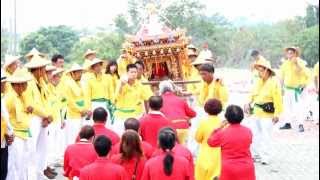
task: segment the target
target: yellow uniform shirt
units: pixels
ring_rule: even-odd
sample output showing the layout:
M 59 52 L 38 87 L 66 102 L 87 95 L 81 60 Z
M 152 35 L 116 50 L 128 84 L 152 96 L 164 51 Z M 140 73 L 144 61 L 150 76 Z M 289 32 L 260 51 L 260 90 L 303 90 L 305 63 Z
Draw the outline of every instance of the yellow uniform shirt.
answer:
M 145 90 L 146 96 L 147 97 L 151 97 L 153 94 L 153 92 L 151 88 L 151 85 L 143 85 L 142 82 L 148 82 L 148 80 L 149 79 L 145 78 L 145 76 L 142 76 L 141 78 L 136 81 L 140 83 L 141 83 L 141 84 Z
M 113 102 L 114 100 L 114 94 L 112 91 L 112 81 L 111 77 L 104 74 L 95 75 L 94 73 L 90 73 L 88 76 L 89 78 L 85 85 L 84 90 L 85 100 L 89 107 L 91 107 L 91 101 L 99 99 L 111 100 L 109 101 Z
M 28 82 L 27 90 L 23 93 L 23 97 L 25 102 L 26 102 L 27 106 L 29 106 L 33 107 L 33 114 L 42 117 L 48 117 L 51 113 L 50 114 L 50 109 L 48 104 L 49 92 L 48 86 L 44 79 L 41 78 L 39 83 L 35 78 L 33 80 L 29 81 Z
M 15 91 L 10 91 L 6 96 L 6 107 L 9 114 L 10 119 L 10 124 L 12 125 L 15 136 L 16 136 L 23 139 L 27 139 L 30 135 L 30 129 L 29 131 L 30 125 L 30 121 L 32 116 L 26 112 L 27 107 L 23 97 L 21 96 L 19 97 Z
M 201 77 L 198 70 L 194 67 L 191 68 L 191 73 L 189 77 L 188 78 L 189 81 L 197 81 L 197 80 L 201 81 Z M 187 87 L 188 92 L 190 92 L 194 95 L 199 95 L 200 91 L 199 90 L 199 83 L 195 83 L 191 84 L 188 84 Z
M 49 88 L 50 94 L 49 101 L 49 105 L 53 119 L 53 123 L 56 123 L 61 122 L 61 114 L 60 114 L 63 107 L 63 98 L 61 90 L 58 85 L 56 86 L 50 83 L 48 86 Z
M 69 78 L 66 82 L 64 89 L 64 93 L 66 97 L 67 105 L 67 115 L 68 119 L 80 119 L 81 117 L 81 112 L 89 109 L 87 104 L 85 102 L 84 91 L 80 83 L 75 81 L 71 78 Z
M 221 151 L 219 147 L 217 148 L 213 148 L 209 146 L 207 142 L 212 132 L 220 126 L 220 121 L 219 117 L 215 116 L 209 116 L 207 120 L 201 121 L 201 122 L 196 132 L 195 137 L 196 141 L 200 144 L 200 147 L 196 162 L 195 169 L 195 179 L 208 180 L 212 180 L 214 176 L 218 176 L 220 175 L 221 165 Z
M 200 86 L 200 94 L 198 98 L 200 105 L 204 105 L 205 104 L 207 100 L 214 98 L 220 100 L 224 108 L 228 100 L 228 92 L 226 87 L 222 84 L 221 80 L 217 79 L 214 80 L 209 84 L 203 81 Z
M 254 115 L 260 118 L 268 118 L 279 117 L 280 114 L 283 110 L 283 106 L 281 88 L 279 81 L 274 77 L 271 77 L 265 82 L 261 79 L 258 80 L 254 86 L 254 88 L 250 96 L 250 102 L 252 102 L 258 104 L 262 104 L 270 102 L 274 103 L 275 112 L 273 113 L 267 113 L 263 111 L 260 107 L 254 106 Z
M 110 75 L 112 74 L 106 74 L 107 77 L 108 75 L 111 80 L 111 86 L 112 94 L 115 94 L 116 92 L 117 85 L 119 80 L 118 76 L 115 74 Z
M 5 119 L 1 113 L 1 145 L 4 140 L 5 142 L 5 136 L 4 136 L 7 132 L 7 124 Z
M 120 83 L 119 83 L 116 94 L 116 108 L 118 109 L 115 114 L 116 117 L 121 119 L 125 119 L 131 117 L 136 117 L 136 118 L 144 112 L 143 107 L 144 109 L 144 101 L 148 100 L 149 96 L 148 95 L 145 91 L 143 85 L 137 81 L 132 85 L 126 84 L 120 89 Z
M 297 65 L 291 60 L 285 60 L 281 66 L 280 69 L 280 76 L 283 81 L 284 81 L 284 85 L 288 87 L 297 88 L 301 86 L 306 86 L 308 82 L 310 79 L 308 70 L 306 67 L 306 62 L 299 58 L 298 57 L 297 64 L 301 67 L 301 71 L 299 71 Z
M 118 59 L 117 64 L 118 62 L 118 72 L 120 76 L 122 76 L 127 73 L 127 69 L 126 69 L 128 64 L 130 64 L 135 63 L 135 59 L 134 58 L 130 58 L 130 57 L 125 59 L 123 58 Z

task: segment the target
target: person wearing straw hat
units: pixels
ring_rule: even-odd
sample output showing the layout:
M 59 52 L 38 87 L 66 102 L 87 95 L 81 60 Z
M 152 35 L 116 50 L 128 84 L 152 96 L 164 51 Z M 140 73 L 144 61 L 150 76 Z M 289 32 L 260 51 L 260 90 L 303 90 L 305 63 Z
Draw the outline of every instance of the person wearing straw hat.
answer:
M 33 48 L 30 52 L 25 55 L 25 59 L 26 57 L 27 61 L 30 61 L 34 55 L 37 55 L 43 58 L 47 57 L 46 56 L 46 55 L 40 52 L 35 48 Z
M 45 67 L 51 62 L 38 55 L 34 54 L 28 63 L 27 62 L 24 66 L 31 72 L 33 79 L 28 82 L 28 87 L 26 91 L 26 98 L 28 98 L 28 104 L 29 110 L 33 113 L 33 117 L 31 123 L 31 132 L 34 136 L 31 137 L 32 145 L 31 150 L 33 154 L 34 159 L 35 163 L 32 163 L 32 167 L 35 166 L 35 169 L 32 169 L 33 172 L 29 174 L 33 177 L 29 178 L 35 178 L 34 175 L 35 175 L 39 178 L 43 178 L 43 174 L 47 177 L 54 177 L 56 173 L 53 170 L 46 166 L 47 151 L 48 127 L 52 120 L 51 109 L 48 103 L 50 94 L 48 87 L 48 78 L 46 75 L 46 71 Z
M 50 83 L 52 76 L 52 72 L 56 70 L 57 68 L 55 66 L 51 65 L 47 65 L 45 68 L 46 74 L 47 79 L 49 83 Z
M 298 47 L 290 47 L 285 49 L 287 60 L 284 61 L 280 68 L 280 76 L 281 82 L 284 88 L 284 108 L 285 106 L 283 117 L 285 124 L 279 129 L 291 129 L 292 126 L 291 122 L 297 121 L 298 123 L 299 132 L 304 132 L 304 128 L 303 123 L 305 117 L 303 115 L 307 113 L 301 113 L 301 110 L 305 109 L 304 106 L 304 97 L 305 95 L 304 90 L 308 83 L 309 79 L 309 73 L 306 67 L 306 62 L 299 57 L 300 52 Z
M 18 60 L 22 57 L 18 56 L 6 55 L 5 57 L 5 61 L 3 67 L 4 72 L 6 76 L 8 76 L 12 75 L 19 66 L 19 64 L 20 60 Z M 11 91 L 11 86 L 8 82 L 6 85 L 6 90 L 5 94 L 7 91 Z
M 88 48 L 84 55 L 85 60 L 83 64 L 83 68 L 86 70 L 88 70 L 90 66 L 90 62 L 94 59 L 96 58 L 96 51 L 89 49 Z
M 60 68 L 58 68 L 51 73 L 51 77 L 49 81 L 49 85 L 48 85 L 50 93 L 49 103 L 51 107 L 53 118 L 53 120 L 49 127 L 48 150 L 48 165 L 50 166 L 59 164 L 59 160 L 63 157 L 64 145 L 63 137 L 64 137 L 63 133 L 65 124 L 64 120 L 64 116 L 60 113 L 62 113 L 63 103 L 62 101 L 63 97 L 62 93 L 63 94 L 62 90 L 59 86 L 60 81 L 62 74 L 64 70 Z
M 80 82 L 84 68 L 77 64 L 73 64 L 70 69 L 66 72 L 69 77 L 65 83 L 63 90 L 64 93 L 66 98 L 67 104 L 67 119 L 65 123 L 66 141 L 66 145 L 69 145 L 74 143 L 82 125 L 84 125 L 85 118 L 89 115 L 90 115 L 89 111 L 89 107 L 85 102 L 84 88 L 82 87 Z
M 9 92 L 6 95 L 5 105 L 9 114 L 9 120 L 12 127 L 15 138 L 9 150 L 9 166 L 8 172 L 7 179 L 20 180 L 28 180 L 28 171 L 30 167 L 30 163 L 31 157 L 29 153 L 29 148 L 31 139 L 31 132 L 30 130 L 32 114 L 27 110 L 24 105 L 28 102 L 26 102 L 23 94 L 26 90 L 28 86 L 28 81 L 32 80 L 32 76 L 22 69 L 17 69 L 12 75 L 7 77 L 7 82 L 11 84 L 13 90 Z
M 275 73 L 271 67 L 271 63 L 267 60 L 263 60 L 258 62 L 253 66 L 259 73 L 259 78 L 256 82 L 249 98 L 249 103 L 245 107 L 245 112 L 253 115 L 253 119 L 250 121 L 254 121 L 252 129 L 253 135 L 253 140 L 252 149 L 254 154 L 257 158 L 261 158 L 261 163 L 265 165 L 270 163 L 271 157 L 271 152 L 272 130 L 273 124 L 278 123 L 279 117 L 283 110 L 283 106 L 282 97 L 281 87 L 280 83 L 275 76 Z
M 11 145 L 14 139 L 14 137 L 12 127 L 9 121 L 9 115 L 7 109 L 5 105 L 5 97 L 4 93 L 5 91 L 7 78 L 5 75 L 4 71 L 1 71 L 1 165 L 0 176 L 1 180 L 7 179 L 6 178 L 8 170 L 8 155 L 9 157 L 8 150 L 8 145 Z
M 96 107 L 102 107 L 106 110 L 107 110 L 111 119 L 114 121 L 112 112 L 111 107 L 114 101 L 114 96 L 111 77 L 106 75 L 107 74 L 102 73 L 102 67 L 103 61 L 97 58 L 94 58 L 89 64 L 89 68 L 90 72 L 88 72 L 88 79 L 86 83 L 85 82 L 84 92 L 86 104 L 90 107 L 92 113 Z M 93 124 L 92 120 L 90 123 Z
M 259 61 L 263 61 L 266 60 L 260 53 L 258 50 L 252 50 L 251 54 L 250 55 L 253 61 L 252 62 L 250 65 L 250 69 L 253 74 L 253 77 L 251 82 L 252 82 L 253 85 L 256 79 L 257 81 L 259 78 L 259 72 L 255 69 L 254 65 L 257 63 L 259 63 Z

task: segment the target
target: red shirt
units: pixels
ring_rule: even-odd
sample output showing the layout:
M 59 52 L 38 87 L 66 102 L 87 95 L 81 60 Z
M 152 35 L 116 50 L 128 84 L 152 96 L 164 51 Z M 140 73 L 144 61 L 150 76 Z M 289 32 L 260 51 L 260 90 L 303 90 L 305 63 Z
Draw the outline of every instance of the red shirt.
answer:
M 196 112 L 191 108 L 189 106 L 186 101 L 172 93 L 173 92 L 167 92 L 162 95 L 163 101 L 163 108 L 162 106 L 161 111 L 169 120 L 173 121 L 172 124 L 173 124 L 173 128 L 180 129 L 186 129 L 190 126 L 187 120 L 196 116 Z M 175 120 L 179 120 L 178 122 L 174 122 Z M 186 121 L 181 121 L 181 120 L 185 120 Z
M 178 156 L 182 156 L 183 157 L 189 161 L 189 166 L 191 174 L 190 179 L 194 179 L 194 162 L 192 154 L 189 149 L 180 144 L 176 143 L 175 147 L 172 149 L 172 153 Z M 152 156 L 153 157 L 158 156 L 163 154 L 163 151 L 160 149 L 156 149 Z
M 79 177 L 80 171 L 80 169 L 89 164 L 93 162 L 97 159 L 97 155 L 94 149 L 94 147 L 92 143 L 86 142 L 78 142 L 80 143 L 73 144 L 68 146 L 65 151 L 64 158 L 64 176 L 67 177 L 71 178 L 75 176 Z
M 221 147 L 222 161 L 222 167 L 221 171 L 220 180 L 230 180 L 228 179 L 237 180 L 255 180 L 255 173 L 253 160 L 250 151 L 250 146 L 252 142 L 252 135 L 251 130 L 239 124 L 235 124 L 223 129 L 217 129 L 213 132 L 208 140 L 209 146 L 216 147 Z
M 106 128 L 104 123 L 94 123 L 93 126 L 92 126 L 95 132 L 95 135 L 96 137 L 100 135 L 104 135 L 109 138 L 110 138 L 110 139 L 112 143 L 112 145 L 114 145 L 120 141 L 120 137 L 113 131 L 107 128 Z M 76 142 L 79 142 L 79 135 L 76 140 Z
M 162 154 L 162 155 L 154 157 L 147 161 L 145 165 L 144 172 L 143 170 L 142 180 L 190 180 L 190 175 L 189 162 L 183 157 L 173 154 L 174 159 L 173 166 L 173 170 L 171 175 L 167 176 L 164 172 L 163 159 L 165 158 L 165 154 Z
M 131 180 L 135 170 L 136 168 L 136 180 L 140 180 L 142 175 L 143 171 L 146 161 L 147 160 L 143 157 L 139 159 L 138 164 L 137 162 L 137 158 L 135 157 L 130 160 L 122 160 L 121 158 L 121 154 L 118 154 L 112 157 L 112 162 L 122 166 L 126 171 L 127 173 L 127 177 Z
M 161 114 L 150 113 L 145 115 L 140 119 L 140 134 L 142 138 L 142 140 L 147 142 L 151 144 L 154 148 L 157 147 L 157 142 L 158 132 L 161 128 L 166 127 L 171 125 L 170 121 Z
M 111 163 L 110 161 L 105 158 L 98 158 L 96 161 L 89 165 L 81 169 L 80 176 L 80 180 L 127 180 L 126 173 L 124 168 L 116 164 Z
M 141 147 L 143 151 L 144 155 L 147 159 L 151 158 L 152 155 L 154 151 L 154 149 L 148 142 L 142 141 L 141 142 L 141 146 L 143 147 Z M 112 147 L 111 154 L 114 155 L 119 154 L 120 152 L 120 142 L 116 144 Z

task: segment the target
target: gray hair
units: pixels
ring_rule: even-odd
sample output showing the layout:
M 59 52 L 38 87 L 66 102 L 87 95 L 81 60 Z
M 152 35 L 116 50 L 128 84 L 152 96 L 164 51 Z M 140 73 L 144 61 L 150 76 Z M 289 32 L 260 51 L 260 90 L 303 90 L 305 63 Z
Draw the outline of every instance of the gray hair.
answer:
M 170 80 L 164 80 L 166 81 L 161 81 L 159 85 L 159 92 L 161 96 L 163 93 L 164 93 L 168 91 L 173 92 L 174 92 L 174 86 L 172 81 Z

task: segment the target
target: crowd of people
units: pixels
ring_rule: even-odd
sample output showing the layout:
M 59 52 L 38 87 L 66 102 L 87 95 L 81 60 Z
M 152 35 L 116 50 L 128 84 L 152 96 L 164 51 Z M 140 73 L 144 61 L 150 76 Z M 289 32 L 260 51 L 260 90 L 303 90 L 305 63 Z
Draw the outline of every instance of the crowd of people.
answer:
M 228 104 L 229 98 L 228 89 L 222 79 L 216 77 L 211 53 L 198 53 L 194 46 L 188 46 L 188 54 L 191 67 L 188 71 L 186 80 L 201 80 L 200 84 L 187 84 L 184 91 L 170 80 L 163 78 L 156 89 L 142 83 L 148 81 L 143 61 L 133 58 L 125 50 L 117 61 L 106 62 L 98 58 L 95 51 L 88 49 L 84 56 L 84 65 L 73 63 L 69 69 L 64 69 L 64 57 L 58 54 L 53 56 L 50 63 L 46 55 L 33 48 L 25 57 L 28 61 L 23 65 L 19 56 L 6 56 L 1 72 L 1 180 L 54 179 L 58 174 L 55 168 L 63 167 L 65 178 L 72 180 L 120 180 L 124 179 L 151 180 L 194 180 L 255 180 L 254 162 L 266 165 L 272 163 L 271 145 L 273 125 L 279 121 L 284 123 L 280 129 L 291 129 L 297 126 L 299 132 L 304 132 L 304 121 L 307 114 L 312 112 L 315 123 L 319 123 L 318 105 L 319 81 L 319 63 L 315 64 L 313 73 L 306 67 L 307 63 L 299 57 L 299 48 L 291 47 L 285 49 L 285 57 L 279 70 L 275 70 L 267 60 L 255 49 L 251 54 L 253 61 L 251 66 L 252 74 L 252 88 L 244 107 Z M 309 86 L 314 87 L 314 96 L 308 95 Z M 189 99 L 196 102 L 187 101 L 181 94 L 189 94 Z M 249 123 L 241 123 L 244 118 Z

